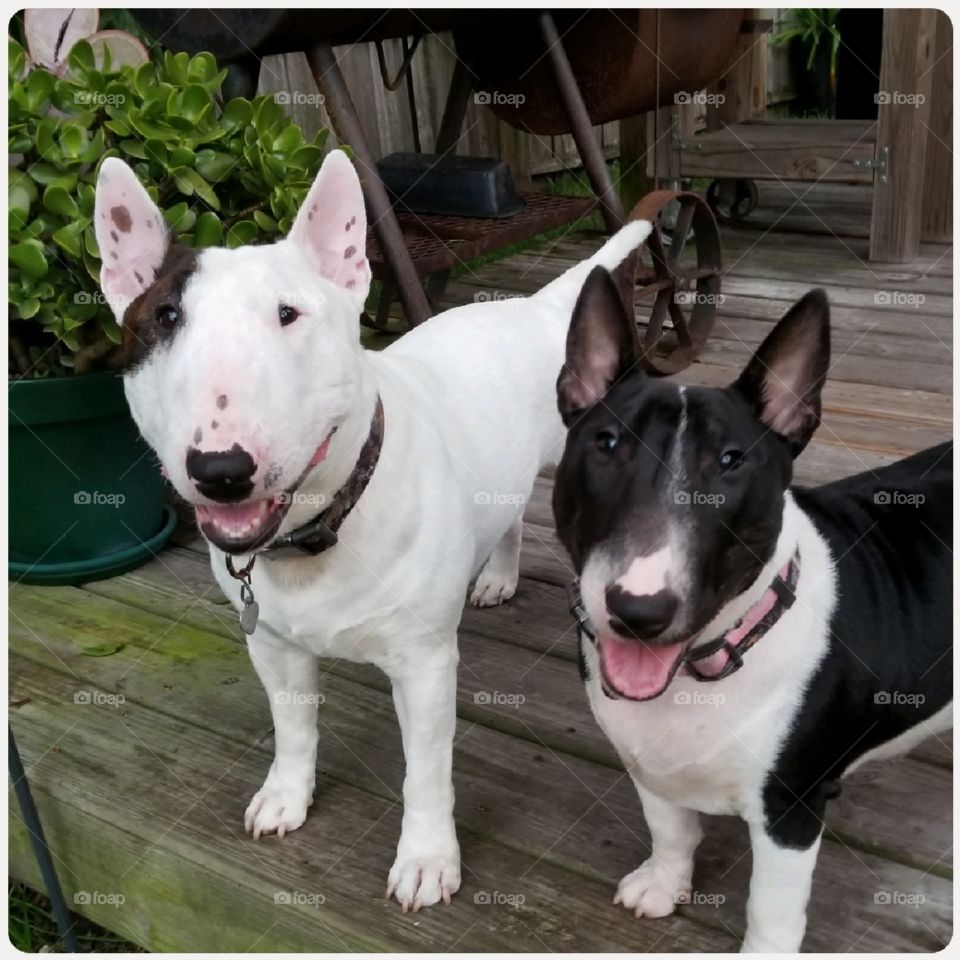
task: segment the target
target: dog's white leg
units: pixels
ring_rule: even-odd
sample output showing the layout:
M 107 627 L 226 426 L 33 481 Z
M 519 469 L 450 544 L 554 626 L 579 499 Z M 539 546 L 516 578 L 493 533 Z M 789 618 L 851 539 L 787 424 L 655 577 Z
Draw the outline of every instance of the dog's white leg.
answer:
M 763 824 L 750 822 L 750 831 L 753 863 L 747 907 L 747 927 L 742 952 L 799 952 L 805 931 L 807 905 L 810 893 L 813 873 L 821 840 L 820 834 L 807 849 L 796 849 L 779 846 L 767 833 Z
M 644 815 L 651 833 L 652 841 L 652 855 L 639 867 L 620 881 L 613 903 L 620 903 L 637 917 L 657 918 L 666 916 L 673 912 L 678 903 L 687 902 L 691 896 L 694 852 L 702 837 L 699 815 L 696 811 L 666 801 L 647 790 L 634 780 L 642 804 Z
M 247 640 L 250 657 L 268 695 L 274 727 L 275 757 L 263 786 L 252 799 L 245 813 L 245 828 L 257 839 L 262 834 L 276 832 L 280 837 L 302 825 L 313 796 L 316 775 L 317 729 L 317 657 L 294 646 L 265 636 L 262 631 L 258 631 Z
M 441 900 L 447 903 L 460 886 L 459 850 L 453 818 L 452 750 L 456 719 L 456 657 L 454 640 L 449 648 L 428 654 L 391 673 L 395 705 L 401 728 L 406 765 L 403 820 L 396 858 L 388 877 L 387 898 L 395 894 L 405 912 L 434 904 Z
M 503 538 L 499 541 L 478 575 L 471 597 L 471 603 L 478 607 L 494 606 L 509 600 L 515 593 L 519 578 L 519 562 L 523 529 L 522 515 L 517 518 Z

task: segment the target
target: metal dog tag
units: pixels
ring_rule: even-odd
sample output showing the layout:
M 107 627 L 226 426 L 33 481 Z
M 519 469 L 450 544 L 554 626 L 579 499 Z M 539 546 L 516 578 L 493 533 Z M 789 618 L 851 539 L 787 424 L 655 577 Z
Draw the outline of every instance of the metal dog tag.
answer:
M 248 583 L 241 583 L 240 597 L 243 605 L 239 618 L 241 627 L 245 634 L 249 636 L 253 634 L 257 626 L 259 617 L 259 605 L 255 599 L 252 589 Z

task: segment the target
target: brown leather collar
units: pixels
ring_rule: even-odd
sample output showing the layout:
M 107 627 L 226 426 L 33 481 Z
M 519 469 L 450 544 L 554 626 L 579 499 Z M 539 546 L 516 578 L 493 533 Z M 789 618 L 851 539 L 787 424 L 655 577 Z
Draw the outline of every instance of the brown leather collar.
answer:
M 266 559 L 276 560 L 318 555 L 337 543 L 338 539 L 337 532 L 364 492 L 376 468 L 382 447 L 384 432 L 384 414 L 382 400 L 378 397 L 368 436 L 359 454 L 356 465 L 344 484 L 336 493 L 327 507 L 316 517 L 287 534 L 276 539 L 260 552 Z

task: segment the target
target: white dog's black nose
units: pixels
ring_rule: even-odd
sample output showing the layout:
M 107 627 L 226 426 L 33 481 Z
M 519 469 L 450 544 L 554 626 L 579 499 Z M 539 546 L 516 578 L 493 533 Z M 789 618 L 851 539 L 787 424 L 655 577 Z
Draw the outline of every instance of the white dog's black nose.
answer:
M 678 606 L 678 597 L 671 591 L 665 588 L 653 594 L 643 595 L 635 595 L 625 590 L 619 584 L 608 588 L 605 597 L 611 625 L 614 631 L 624 636 L 647 640 L 652 640 L 664 632 L 672 622 Z
M 186 458 L 186 467 L 188 475 L 194 480 L 197 490 L 204 496 L 220 502 L 235 502 L 243 499 L 250 494 L 254 486 L 252 478 L 256 470 L 256 464 L 252 456 L 235 443 L 230 450 L 205 452 L 192 448 L 188 450 Z

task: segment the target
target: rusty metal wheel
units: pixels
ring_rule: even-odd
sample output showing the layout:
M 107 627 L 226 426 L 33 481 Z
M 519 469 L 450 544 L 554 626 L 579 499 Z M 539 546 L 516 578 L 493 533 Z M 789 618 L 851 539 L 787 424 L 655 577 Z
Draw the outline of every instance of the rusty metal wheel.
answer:
M 630 220 L 645 219 L 651 221 L 654 227 L 639 255 L 634 255 L 633 301 L 640 320 L 641 363 L 647 372 L 660 375 L 676 374 L 693 362 L 702 350 L 711 331 L 720 299 L 722 260 L 719 231 L 711 210 L 699 195 L 689 192 L 655 191 L 644 196 L 630 214 Z

